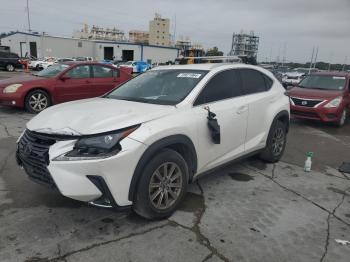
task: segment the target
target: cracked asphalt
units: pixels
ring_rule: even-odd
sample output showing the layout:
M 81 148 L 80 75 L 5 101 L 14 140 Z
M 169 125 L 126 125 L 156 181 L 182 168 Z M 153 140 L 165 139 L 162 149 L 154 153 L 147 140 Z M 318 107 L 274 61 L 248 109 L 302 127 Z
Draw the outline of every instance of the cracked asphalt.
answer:
M 250 158 L 203 177 L 190 186 L 190 190 L 179 210 L 170 219 L 150 222 L 139 217 L 130 211 L 120 213 L 109 210 L 96 208 L 64 197 L 30 181 L 21 169 L 16 166 L 14 155 L 15 151 L 15 141 L 24 128 L 26 122 L 33 116 L 20 110 L 0 108 L 0 261 L 184 261 L 331 261 L 350 261 L 350 245 L 340 245 L 334 239 L 350 240 L 350 175 L 336 170 L 343 161 L 350 162 L 350 123 L 341 129 L 328 125 L 298 121 L 293 121 L 284 158 L 278 164 L 266 164 L 255 158 Z M 302 169 L 307 151 L 315 151 L 313 171 L 306 174 Z M 0 78 L 4 75 L 1 71 Z

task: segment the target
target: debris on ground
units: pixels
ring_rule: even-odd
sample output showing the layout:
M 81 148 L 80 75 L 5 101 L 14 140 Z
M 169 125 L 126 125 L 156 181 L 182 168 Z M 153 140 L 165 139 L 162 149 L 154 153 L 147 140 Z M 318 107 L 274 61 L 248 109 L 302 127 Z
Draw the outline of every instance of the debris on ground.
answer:
M 344 161 L 340 167 L 339 166 L 339 171 L 341 172 L 350 174 L 350 163 L 345 162 Z
M 350 245 L 350 241 L 338 239 L 335 239 L 335 240 L 337 243 L 345 246 L 346 245 Z

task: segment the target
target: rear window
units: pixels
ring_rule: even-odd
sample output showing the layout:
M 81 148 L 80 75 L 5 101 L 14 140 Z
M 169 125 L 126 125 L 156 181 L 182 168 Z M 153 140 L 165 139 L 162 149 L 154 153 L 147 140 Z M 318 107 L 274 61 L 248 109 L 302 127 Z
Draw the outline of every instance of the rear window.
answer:
M 299 87 L 303 88 L 312 89 L 333 90 L 341 90 L 345 87 L 346 81 L 346 80 L 345 76 L 339 76 L 319 75 L 311 75 L 307 76 L 300 82 Z
M 252 94 L 266 91 L 269 88 L 267 88 L 265 80 L 264 75 L 256 70 L 250 69 L 239 69 L 243 85 L 243 88 L 246 94 Z
M 0 57 L 3 58 L 8 58 L 9 57 L 9 53 L 5 52 L 0 52 Z

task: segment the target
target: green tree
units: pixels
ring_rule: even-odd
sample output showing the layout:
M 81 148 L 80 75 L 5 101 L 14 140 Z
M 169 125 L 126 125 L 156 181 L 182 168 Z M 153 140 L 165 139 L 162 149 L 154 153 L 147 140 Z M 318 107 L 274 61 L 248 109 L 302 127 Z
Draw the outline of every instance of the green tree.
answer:
M 214 46 L 216 47 L 214 47 L 211 49 L 210 49 L 206 52 L 206 56 L 223 56 L 223 52 L 218 50 L 218 47 Z

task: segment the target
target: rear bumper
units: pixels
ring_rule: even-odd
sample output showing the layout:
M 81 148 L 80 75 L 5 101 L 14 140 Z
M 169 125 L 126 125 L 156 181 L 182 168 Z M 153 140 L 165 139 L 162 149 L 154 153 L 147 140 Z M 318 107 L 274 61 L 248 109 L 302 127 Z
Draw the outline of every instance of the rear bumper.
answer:
M 344 107 L 332 108 L 318 107 L 320 108 L 311 107 L 307 107 L 291 105 L 291 116 L 292 118 L 313 120 L 325 122 L 336 122 L 340 120 Z

